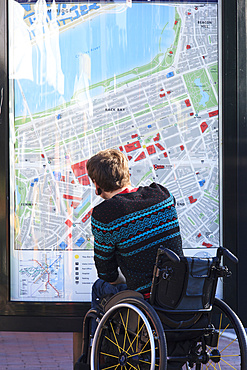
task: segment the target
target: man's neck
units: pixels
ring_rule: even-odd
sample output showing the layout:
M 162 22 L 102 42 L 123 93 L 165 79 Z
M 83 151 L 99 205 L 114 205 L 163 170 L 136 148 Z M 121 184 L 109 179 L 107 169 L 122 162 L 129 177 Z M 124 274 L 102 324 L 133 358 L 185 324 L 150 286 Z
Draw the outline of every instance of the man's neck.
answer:
M 102 191 L 101 197 L 106 200 L 111 198 L 119 193 L 123 192 L 124 190 L 129 189 L 129 190 L 133 189 L 132 185 L 130 184 L 127 185 L 119 189 L 117 189 L 111 192 L 108 192 Z

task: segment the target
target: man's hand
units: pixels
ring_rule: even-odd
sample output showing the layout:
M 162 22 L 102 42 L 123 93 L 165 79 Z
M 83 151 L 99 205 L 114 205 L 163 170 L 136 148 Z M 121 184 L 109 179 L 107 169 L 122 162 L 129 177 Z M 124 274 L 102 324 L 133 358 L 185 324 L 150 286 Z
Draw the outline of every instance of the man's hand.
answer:
M 125 276 L 123 275 L 119 267 L 118 269 L 118 273 L 119 273 L 118 277 L 115 281 L 110 283 L 110 284 L 114 285 L 119 284 L 125 284 L 126 282 Z

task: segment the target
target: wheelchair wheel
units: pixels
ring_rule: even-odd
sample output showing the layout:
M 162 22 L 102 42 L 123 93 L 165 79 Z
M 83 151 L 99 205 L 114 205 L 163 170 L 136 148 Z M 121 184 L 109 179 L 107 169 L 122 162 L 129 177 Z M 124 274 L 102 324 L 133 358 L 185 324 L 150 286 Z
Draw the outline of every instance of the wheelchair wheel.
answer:
M 239 318 L 229 306 L 224 302 L 216 298 L 215 299 L 213 310 L 212 322 L 217 331 L 217 345 L 213 347 L 208 345 L 208 351 L 211 358 L 209 363 L 213 365 L 218 369 L 224 370 L 228 370 L 232 369 L 241 370 L 247 369 L 247 337 L 243 326 Z
M 230 307 L 224 302 L 216 298 L 212 310 L 212 323 L 215 329 L 213 333 L 209 337 L 205 337 L 206 339 L 205 344 L 206 348 L 205 355 L 201 350 L 201 357 L 204 357 L 204 363 L 194 365 L 193 369 L 198 370 L 214 369 L 221 370 L 243 370 L 247 369 L 247 339 L 244 327 L 238 317 Z M 188 364 L 183 366 L 183 370 L 191 369 Z
M 142 300 L 135 298 L 131 299 L 125 299 L 116 305 L 110 308 L 105 314 L 98 325 L 93 341 L 91 355 L 91 370 L 122 369 L 125 370 L 166 370 L 167 355 L 165 338 L 162 325 L 157 314 L 149 304 Z

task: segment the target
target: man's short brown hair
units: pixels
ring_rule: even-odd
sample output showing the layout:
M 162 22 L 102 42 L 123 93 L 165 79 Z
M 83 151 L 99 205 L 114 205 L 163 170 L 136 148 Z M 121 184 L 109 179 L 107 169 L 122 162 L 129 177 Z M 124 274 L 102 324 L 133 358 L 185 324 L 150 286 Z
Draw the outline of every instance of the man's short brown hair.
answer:
M 119 189 L 125 186 L 130 183 L 130 179 L 128 163 L 126 156 L 123 153 L 116 149 L 107 149 L 99 152 L 95 155 L 90 158 L 87 163 L 87 168 L 88 174 L 92 181 L 95 181 L 99 187 L 103 189 L 104 191 L 109 192 Z

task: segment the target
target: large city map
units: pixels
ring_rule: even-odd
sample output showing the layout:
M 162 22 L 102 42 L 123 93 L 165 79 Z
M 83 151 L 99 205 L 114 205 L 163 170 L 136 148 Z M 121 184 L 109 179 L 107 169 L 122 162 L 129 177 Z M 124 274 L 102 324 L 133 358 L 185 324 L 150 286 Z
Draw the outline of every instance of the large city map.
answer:
M 13 59 L 11 66 L 14 94 L 14 117 L 11 134 L 10 152 L 14 155 L 12 170 L 13 184 L 14 231 L 12 235 L 12 283 L 11 295 L 13 300 L 45 301 L 50 300 L 70 301 L 89 300 L 92 281 L 96 278 L 93 261 L 93 239 L 91 231 L 90 217 L 93 207 L 99 202 L 86 171 L 86 163 L 89 157 L 100 150 L 111 147 L 120 149 L 128 157 L 132 184 L 145 187 L 155 181 L 165 186 L 175 196 L 184 248 L 216 248 L 219 244 L 219 158 L 218 75 L 218 3 L 198 2 L 162 2 L 153 4 L 148 2 L 58 3 L 39 0 L 34 4 L 11 1 L 13 24 L 10 48 Z

